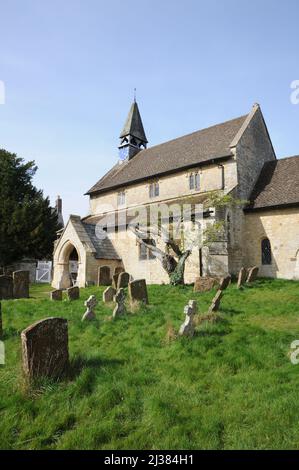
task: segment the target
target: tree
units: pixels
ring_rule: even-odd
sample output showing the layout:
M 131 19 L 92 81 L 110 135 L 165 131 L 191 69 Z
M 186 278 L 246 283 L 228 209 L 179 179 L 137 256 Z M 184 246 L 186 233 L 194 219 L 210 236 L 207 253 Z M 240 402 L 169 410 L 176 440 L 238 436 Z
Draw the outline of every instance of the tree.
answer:
M 194 217 L 194 223 L 197 227 L 198 231 L 201 235 L 195 241 L 193 236 L 188 236 L 188 230 L 186 226 L 183 213 L 178 220 L 172 220 L 171 224 L 176 223 L 176 234 L 180 234 L 184 233 L 183 242 L 181 235 L 178 242 L 173 235 L 174 231 L 169 226 L 165 229 L 162 224 L 155 226 L 144 224 L 136 224 L 132 230 L 139 242 L 145 246 L 161 263 L 163 268 L 169 276 L 170 284 L 175 285 L 184 285 L 184 280 L 185 264 L 193 249 L 196 245 L 199 249 L 204 246 L 209 246 L 213 243 L 222 239 L 225 233 L 225 219 L 218 216 L 218 219 L 209 224 L 203 229 L 200 222 L 196 221 L 196 217 Z M 209 195 L 203 204 L 203 211 L 208 212 L 209 207 L 223 214 L 223 209 L 244 204 L 246 202 L 235 199 L 230 195 L 224 195 L 220 192 L 215 191 Z M 161 244 L 165 249 L 160 248 Z
M 0 148 L 0 266 L 5 267 L 26 257 L 36 259 L 40 259 L 52 256 L 54 242 L 56 238 L 56 232 L 61 228 L 58 223 L 57 213 L 50 206 L 49 198 L 44 198 L 42 191 L 34 187 L 32 180 L 37 170 L 37 167 L 34 161 L 25 162 L 15 154 L 10 153 Z

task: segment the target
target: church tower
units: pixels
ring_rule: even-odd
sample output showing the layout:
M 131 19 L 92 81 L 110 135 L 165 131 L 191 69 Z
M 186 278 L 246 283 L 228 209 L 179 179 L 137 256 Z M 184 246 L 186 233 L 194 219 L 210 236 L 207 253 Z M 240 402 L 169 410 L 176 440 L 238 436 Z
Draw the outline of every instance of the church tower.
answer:
M 130 110 L 126 121 L 123 129 L 120 136 L 119 157 L 120 162 L 131 159 L 141 150 L 146 148 L 148 142 L 144 130 L 143 125 L 138 106 L 135 99 Z

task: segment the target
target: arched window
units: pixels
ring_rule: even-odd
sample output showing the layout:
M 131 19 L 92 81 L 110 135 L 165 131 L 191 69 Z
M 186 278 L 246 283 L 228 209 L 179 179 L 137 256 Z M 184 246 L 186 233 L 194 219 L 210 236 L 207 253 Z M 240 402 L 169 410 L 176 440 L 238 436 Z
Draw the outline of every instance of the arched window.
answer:
M 261 244 L 262 260 L 262 264 L 265 265 L 270 265 L 272 262 L 271 246 L 270 242 L 268 238 L 266 238 L 262 240 Z

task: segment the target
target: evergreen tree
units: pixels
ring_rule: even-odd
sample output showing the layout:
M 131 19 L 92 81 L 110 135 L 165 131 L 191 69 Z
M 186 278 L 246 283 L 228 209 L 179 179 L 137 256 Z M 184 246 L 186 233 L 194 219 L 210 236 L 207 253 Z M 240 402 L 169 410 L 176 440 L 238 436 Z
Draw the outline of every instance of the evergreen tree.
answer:
M 37 170 L 37 167 L 34 161 L 25 162 L 15 154 L 10 153 L 0 148 L 0 266 L 5 267 L 24 258 L 42 259 L 52 257 L 53 245 L 56 238 L 56 232 L 61 228 L 58 223 L 57 213 L 50 206 L 49 198 L 44 198 L 42 191 L 34 187 L 32 180 Z

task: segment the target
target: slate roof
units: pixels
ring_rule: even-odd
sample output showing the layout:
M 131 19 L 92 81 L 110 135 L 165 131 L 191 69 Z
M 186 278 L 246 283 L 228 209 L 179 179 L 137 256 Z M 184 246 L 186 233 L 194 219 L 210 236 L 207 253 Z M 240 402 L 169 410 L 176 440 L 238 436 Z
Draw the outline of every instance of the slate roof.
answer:
M 250 197 L 250 204 L 246 210 L 258 210 L 266 208 L 271 208 L 275 207 L 299 205 L 299 156 L 295 156 L 265 163 L 255 186 Z
M 248 115 L 247 115 L 219 124 L 149 148 L 141 151 L 130 160 L 121 164 L 118 163 L 85 194 L 91 194 L 107 191 L 162 175 L 178 171 L 185 168 L 190 168 L 218 159 L 231 156 L 231 152 L 230 145 L 245 121 Z
M 145 133 L 144 129 L 138 106 L 136 102 L 134 102 L 131 107 L 126 121 L 123 129 L 120 135 L 120 138 L 130 135 L 135 137 L 146 143 L 148 142 Z
M 96 251 L 96 258 L 101 259 L 108 259 L 119 260 L 121 259 L 114 247 L 112 243 L 108 237 L 104 239 L 99 239 L 96 235 L 95 231 L 96 227 L 94 224 L 89 224 L 82 222 L 82 224 L 84 227 Z

